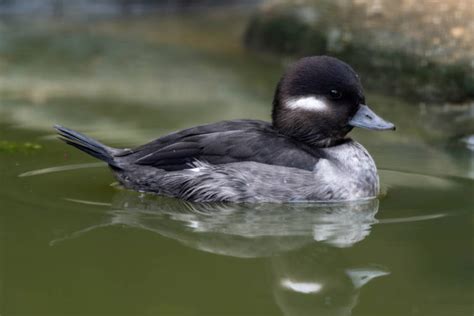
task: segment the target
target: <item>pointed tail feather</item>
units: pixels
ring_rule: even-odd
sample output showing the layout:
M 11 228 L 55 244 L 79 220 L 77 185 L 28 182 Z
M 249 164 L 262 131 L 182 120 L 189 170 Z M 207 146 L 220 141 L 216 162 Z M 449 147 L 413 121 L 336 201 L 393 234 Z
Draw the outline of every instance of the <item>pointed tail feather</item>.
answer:
M 57 125 L 54 126 L 59 135 L 59 138 L 68 144 L 74 146 L 80 150 L 85 152 L 94 157 L 107 162 L 111 166 L 116 168 L 120 168 L 117 163 L 114 159 L 113 153 L 114 149 L 105 145 L 104 145 L 97 141 L 82 134 L 67 128 Z

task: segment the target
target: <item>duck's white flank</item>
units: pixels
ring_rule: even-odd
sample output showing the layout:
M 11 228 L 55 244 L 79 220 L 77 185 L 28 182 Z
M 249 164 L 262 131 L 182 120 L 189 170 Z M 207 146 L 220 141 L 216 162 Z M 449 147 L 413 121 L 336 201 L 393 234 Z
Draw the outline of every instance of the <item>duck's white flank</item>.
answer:
M 314 96 L 306 96 L 308 97 L 304 97 L 289 99 L 285 103 L 288 108 L 293 109 L 300 109 L 312 111 L 323 111 L 327 109 L 328 105 L 320 98 L 318 98 Z

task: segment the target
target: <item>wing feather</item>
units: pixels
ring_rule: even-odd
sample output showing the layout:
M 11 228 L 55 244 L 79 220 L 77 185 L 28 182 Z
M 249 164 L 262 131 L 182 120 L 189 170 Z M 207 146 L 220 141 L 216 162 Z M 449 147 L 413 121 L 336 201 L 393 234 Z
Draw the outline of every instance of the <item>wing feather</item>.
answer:
M 269 123 L 259 121 L 242 120 L 238 121 L 226 121 L 197 127 L 167 135 L 152 142 L 128 151 L 123 158 L 134 164 L 151 166 L 169 171 L 191 168 L 194 161 L 205 161 L 211 164 L 223 164 L 236 162 L 251 161 L 275 165 L 294 167 L 308 170 L 312 170 L 322 154 L 295 142 L 289 138 L 280 134 L 273 129 Z

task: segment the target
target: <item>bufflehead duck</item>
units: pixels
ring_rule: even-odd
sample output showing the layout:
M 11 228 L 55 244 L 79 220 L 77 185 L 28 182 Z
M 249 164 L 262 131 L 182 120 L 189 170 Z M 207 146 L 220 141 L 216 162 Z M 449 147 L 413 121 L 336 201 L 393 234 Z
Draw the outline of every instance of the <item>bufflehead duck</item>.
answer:
M 104 145 L 75 131 L 59 126 L 54 126 L 63 141 L 109 164 L 119 181 L 124 187 L 140 191 L 156 193 L 198 202 L 274 202 L 351 200 L 375 197 L 379 192 L 379 180 L 375 163 L 363 146 L 346 136 L 354 126 L 376 130 L 394 130 L 395 126 L 379 117 L 366 105 L 362 86 L 358 76 L 349 65 L 333 57 L 315 56 L 300 59 L 290 67 L 278 83 L 274 97 L 271 123 L 257 120 L 233 120 L 198 126 L 172 133 L 133 149 L 116 149 Z

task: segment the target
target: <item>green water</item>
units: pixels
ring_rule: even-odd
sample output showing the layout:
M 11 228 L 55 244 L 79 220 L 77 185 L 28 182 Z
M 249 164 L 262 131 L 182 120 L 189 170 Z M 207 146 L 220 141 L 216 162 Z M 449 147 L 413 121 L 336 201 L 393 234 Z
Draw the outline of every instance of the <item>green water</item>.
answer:
M 466 114 L 413 104 L 368 93 L 367 102 L 385 118 L 398 124 L 396 133 L 353 132 L 353 136 L 367 147 L 379 166 L 383 191 L 380 200 L 347 204 L 237 205 L 200 205 L 118 189 L 106 166 L 55 139 L 51 126 L 57 123 L 85 132 L 113 146 L 135 146 L 167 132 L 197 124 L 232 118 L 268 118 L 274 85 L 283 68 L 275 59 L 249 53 L 239 46 L 244 17 L 216 14 L 208 16 L 176 16 L 83 23 L 31 21 L 28 27 L 18 22 L 4 23 L 0 29 L 0 173 L 0 315 L 472 315 L 474 291 L 473 229 L 474 181 L 473 155 L 463 144 L 451 139 L 466 125 L 456 123 Z

